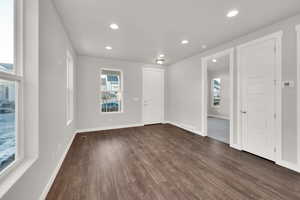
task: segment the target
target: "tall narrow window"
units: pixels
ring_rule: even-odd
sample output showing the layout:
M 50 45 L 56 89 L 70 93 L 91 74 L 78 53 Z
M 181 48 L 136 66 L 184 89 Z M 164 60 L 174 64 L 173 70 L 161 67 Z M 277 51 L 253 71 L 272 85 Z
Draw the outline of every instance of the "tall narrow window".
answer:
M 74 63 L 73 58 L 70 52 L 68 50 L 67 55 L 66 61 L 67 73 L 67 78 L 66 97 L 66 105 L 67 111 L 66 109 L 67 117 L 67 125 L 68 125 L 73 121 L 74 115 Z
M 219 107 L 221 103 L 221 79 L 219 78 L 214 78 L 213 80 L 212 78 L 211 84 L 211 88 L 212 88 L 211 92 L 212 100 L 212 104 L 211 102 L 212 107 Z
M 11 166 L 14 162 L 22 157 L 21 141 L 19 140 L 23 137 L 19 137 L 21 132 L 20 116 L 22 116 L 22 103 L 21 105 L 22 94 L 21 90 L 23 85 L 20 62 L 19 56 L 16 56 L 15 50 L 17 47 L 15 21 L 15 1 L 11 0 L 1 0 L 0 3 L 0 173 Z
M 122 112 L 123 106 L 122 107 L 123 102 L 122 95 L 123 97 L 122 90 L 122 72 L 119 70 L 102 69 L 100 74 L 101 82 L 101 88 L 100 86 L 101 92 L 101 102 L 100 104 L 101 112 L 106 113 L 113 113 Z

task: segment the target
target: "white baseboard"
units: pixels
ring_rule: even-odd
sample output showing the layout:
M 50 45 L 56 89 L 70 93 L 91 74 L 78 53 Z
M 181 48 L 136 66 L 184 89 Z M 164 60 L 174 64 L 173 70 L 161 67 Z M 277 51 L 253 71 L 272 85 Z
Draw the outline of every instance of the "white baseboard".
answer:
M 52 185 L 60 169 L 63 162 L 64 161 L 67 154 L 76 135 L 76 133 L 74 133 L 71 140 L 69 142 L 66 149 L 61 158 L 57 166 L 54 170 L 50 178 L 39 199 L 41 200 L 45 200 L 49 191 L 50 191 Z
M 122 125 L 117 126 L 103 127 L 92 128 L 86 129 L 79 129 L 75 132 L 78 133 L 92 132 L 99 131 L 108 130 L 119 129 L 126 128 L 137 127 L 144 126 L 144 124 L 140 123 L 136 124 Z
M 297 172 L 300 173 L 300 166 L 298 166 L 298 165 L 287 161 L 281 160 L 280 161 L 276 161 L 275 164 Z M 241 146 L 235 144 L 231 144 L 230 147 L 235 149 L 241 151 L 243 150 Z
M 230 147 L 240 151 L 242 150 L 241 146 L 236 144 L 230 144 Z
M 168 121 L 166 121 L 164 122 L 178 127 L 188 131 L 196 134 L 202 136 L 204 136 L 201 131 L 196 130 L 196 128 L 192 126 L 180 123 Z
M 208 117 L 218 118 L 221 119 L 230 120 L 230 117 L 218 115 L 208 115 Z
M 300 173 L 300 169 L 298 165 L 287 161 L 282 160 L 277 162 L 276 163 L 276 164 L 289 169 L 297 172 Z

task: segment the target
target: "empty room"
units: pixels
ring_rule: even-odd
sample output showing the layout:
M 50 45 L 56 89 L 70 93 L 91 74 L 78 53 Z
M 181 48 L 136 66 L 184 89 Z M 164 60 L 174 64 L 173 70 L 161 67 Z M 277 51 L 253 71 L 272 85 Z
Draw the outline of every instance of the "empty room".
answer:
M 0 200 L 300 200 L 300 0 L 253 0 L 249 1 L 229 0 L 187 0 L 183 1 L 109 0 L 0 0 Z

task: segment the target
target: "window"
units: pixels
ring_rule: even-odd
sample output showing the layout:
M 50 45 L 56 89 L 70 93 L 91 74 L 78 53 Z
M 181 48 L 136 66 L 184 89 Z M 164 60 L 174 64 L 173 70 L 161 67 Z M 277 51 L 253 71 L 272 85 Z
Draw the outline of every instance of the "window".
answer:
M 67 125 L 68 125 L 73 121 L 74 109 L 74 73 L 73 75 L 74 69 L 74 63 L 73 58 L 70 52 L 68 50 L 66 59 L 67 75 L 67 80 L 66 101 L 66 105 L 67 111 L 66 109 L 67 117 Z
M 211 103 L 212 107 L 219 107 L 221 103 L 221 79 L 219 78 L 214 78 L 213 80 L 212 78 L 211 85 L 211 89 L 212 87 L 211 91 L 212 101 Z
M 122 84 L 122 72 L 119 70 L 102 69 L 100 74 L 101 78 L 100 88 L 101 92 L 101 105 L 100 103 L 101 112 L 106 113 L 113 113 L 122 112 L 123 108 L 123 102 L 122 95 L 123 97 Z
M 20 135 L 22 130 L 21 120 L 22 112 L 22 107 L 21 103 L 22 95 L 21 91 L 23 83 L 20 65 L 20 60 L 16 54 L 15 50 L 17 45 L 16 39 L 15 22 L 15 2 L 12 0 L 1 0 L 0 3 L 0 71 L 0 173 L 1 173 L 14 164 L 16 161 L 21 159 L 23 151 L 20 144 L 22 143 Z

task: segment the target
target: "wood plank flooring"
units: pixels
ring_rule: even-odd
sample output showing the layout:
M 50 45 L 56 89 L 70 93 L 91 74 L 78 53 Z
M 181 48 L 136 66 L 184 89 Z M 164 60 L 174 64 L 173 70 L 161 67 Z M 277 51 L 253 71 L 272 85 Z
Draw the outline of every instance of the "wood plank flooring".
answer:
M 90 133 L 78 134 L 75 139 L 48 195 L 46 200 L 207 200 L 216 199 L 229 200 L 233 199 L 240 200 L 257 199 L 270 200 L 279 200 L 300 199 L 300 174 L 281 167 L 273 163 L 250 154 L 232 149 L 227 145 L 206 137 L 198 136 L 168 124 L 105 131 Z

